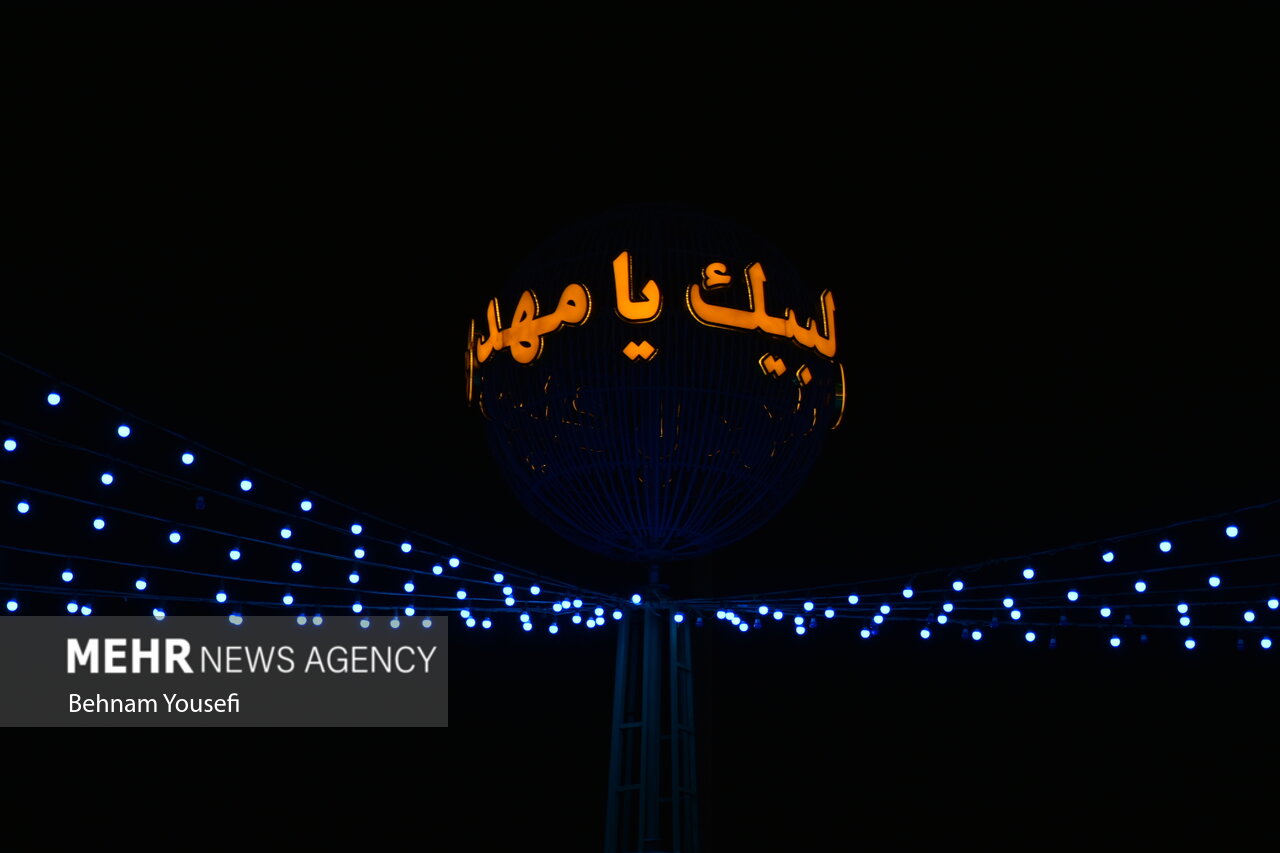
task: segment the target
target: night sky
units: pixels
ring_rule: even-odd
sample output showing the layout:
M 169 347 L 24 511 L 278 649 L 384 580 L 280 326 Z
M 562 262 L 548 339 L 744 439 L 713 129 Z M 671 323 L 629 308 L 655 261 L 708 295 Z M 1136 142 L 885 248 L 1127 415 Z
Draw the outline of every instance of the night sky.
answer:
M 521 566 L 608 592 L 628 593 L 645 579 L 642 567 L 594 558 L 534 522 L 507 489 L 462 394 L 461 355 L 467 327 L 530 251 L 561 228 L 618 204 L 649 200 L 688 203 L 756 230 L 837 297 L 849 406 L 799 497 L 762 531 L 722 552 L 666 570 L 675 595 L 739 594 L 925 572 L 1117 536 L 1278 498 L 1275 444 L 1274 137 L 1264 137 L 1253 51 L 1217 37 L 1213 53 L 1134 22 L 1081 50 L 1034 41 L 995 55 L 933 32 L 854 53 L 824 51 L 793 71 L 736 73 L 717 63 L 677 82 L 629 70 L 583 82 L 603 58 L 588 54 L 562 71 L 480 73 L 488 54 L 443 58 L 394 21 L 348 28 L 281 14 L 244 29 L 185 18 L 156 40 L 122 20 L 40 23 L 10 63 L 0 289 L 0 348 L 149 420 L 353 506 Z M 1096 838 L 1109 815 L 1135 840 L 1183 830 L 1253 826 L 1235 783 L 1274 757 L 1275 663 L 1256 655 L 1189 658 L 1175 643 L 1130 651 L 963 646 L 956 635 L 927 646 L 906 636 L 867 647 L 852 631 L 736 637 L 711 620 L 698 634 L 698 711 L 706 850 L 827 849 L 930 833 L 1037 848 L 1052 829 Z M 511 849 L 535 832 L 565 851 L 598 849 L 604 818 L 614 635 L 524 636 L 508 627 L 482 635 L 454 627 L 449 731 L 423 737 L 296 734 L 297 752 L 245 746 L 244 765 L 290 772 L 296 798 L 352 795 L 423 840 L 451 826 L 475 849 Z M 392 779 L 397 767 L 423 780 L 413 791 Z M 354 816 L 341 831 L 365 837 Z

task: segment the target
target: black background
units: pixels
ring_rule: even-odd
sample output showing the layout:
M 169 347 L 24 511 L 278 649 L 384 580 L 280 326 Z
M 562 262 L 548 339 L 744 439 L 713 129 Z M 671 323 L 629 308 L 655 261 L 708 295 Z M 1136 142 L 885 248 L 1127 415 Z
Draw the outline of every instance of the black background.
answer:
M 570 22 L 546 19 L 505 45 L 480 28 L 359 12 L 337 15 L 264 7 L 251 14 L 68 11 L 8 28 L 1 332 L 5 351 L 153 421 L 368 511 L 557 577 L 616 592 L 642 582 L 640 569 L 587 556 L 533 523 L 502 484 L 460 390 L 464 329 L 523 256 L 561 227 L 620 202 L 690 201 L 759 231 L 838 297 L 850 408 L 799 499 L 746 543 L 672 570 L 677 593 L 735 593 L 903 574 L 1117 535 L 1275 498 L 1274 159 L 1264 61 L 1247 19 L 1181 5 L 1156 11 L 1026 20 L 908 14 L 794 28 L 738 19 L 729 29 L 663 20 L 569 38 Z M 1274 794 L 1274 666 L 1255 657 L 1198 659 L 1146 649 L 1115 655 L 906 643 L 869 650 L 847 636 L 735 638 L 706 628 L 699 641 L 701 774 L 707 850 L 830 849 L 928 834 L 1033 848 L 1060 834 L 1148 841 L 1198 830 L 1259 832 L 1256 809 Z M 450 730 L 428 735 L 238 736 L 234 757 L 237 818 L 255 815 L 354 838 L 461 836 L 449 849 L 598 848 L 603 824 L 613 652 L 610 641 L 454 632 Z M 183 744 L 182 771 L 219 774 L 213 735 Z M 228 801 L 224 791 L 200 788 L 185 806 L 197 821 Z M 126 760 L 103 746 L 101 771 Z

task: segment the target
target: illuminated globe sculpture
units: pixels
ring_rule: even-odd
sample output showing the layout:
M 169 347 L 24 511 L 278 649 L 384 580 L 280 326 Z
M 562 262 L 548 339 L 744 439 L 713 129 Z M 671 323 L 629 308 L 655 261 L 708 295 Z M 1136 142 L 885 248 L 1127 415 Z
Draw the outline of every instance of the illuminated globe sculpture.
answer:
M 537 249 L 471 325 L 466 358 L 468 397 L 482 414 L 491 448 L 515 492 L 535 517 L 583 548 L 614 558 L 658 564 L 704 554 L 740 539 L 764 524 L 793 496 L 813 466 L 827 433 L 842 418 L 844 373 L 837 359 L 835 304 L 830 290 L 806 286 L 776 249 L 744 227 L 693 209 L 665 204 L 620 207 L 568 228 Z

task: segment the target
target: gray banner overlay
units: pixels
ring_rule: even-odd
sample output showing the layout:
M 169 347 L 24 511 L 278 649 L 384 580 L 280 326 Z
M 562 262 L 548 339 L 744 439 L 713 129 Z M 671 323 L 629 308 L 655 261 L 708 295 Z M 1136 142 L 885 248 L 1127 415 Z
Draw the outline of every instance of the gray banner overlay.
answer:
M 448 726 L 447 619 L 437 618 L 425 629 L 420 619 L 404 618 L 395 630 L 381 617 L 363 629 L 354 615 L 331 616 L 320 625 L 298 625 L 295 617 L 249 616 L 238 626 L 221 617 L 167 617 L 162 623 L 145 617 L 18 616 L 0 618 L 0 726 Z

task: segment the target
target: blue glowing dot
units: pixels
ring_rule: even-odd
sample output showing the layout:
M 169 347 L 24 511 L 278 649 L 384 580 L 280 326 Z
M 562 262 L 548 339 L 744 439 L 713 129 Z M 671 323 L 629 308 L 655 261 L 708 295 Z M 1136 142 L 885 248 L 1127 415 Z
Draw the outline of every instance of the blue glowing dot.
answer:
M 829 619 L 834 617 L 835 613 L 834 609 L 828 608 L 824 611 L 824 616 Z
M 305 512 L 311 511 L 313 507 L 313 502 L 308 499 L 304 499 L 300 501 L 300 509 Z
M 677 612 L 673 618 L 675 622 L 680 623 L 684 622 L 684 614 Z
M 857 605 L 860 599 L 856 594 L 849 595 L 847 600 L 850 605 Z
M 357 547 L 353 552 L 354 557 L 358 559 L 362 559 L 365 557 L 366 553 L 365 549 L 361 547 Z
M 505 577 L 501 572 L 496 572 L 493 576 L 494 583 L 501 583 L 504 581 Z
M 552 623 L 548 628 L 549 633 L 555 634 L 559 632 L 558 624 Z
M 1027 643 L 1033 643 L 1036 639 L 1036 635 L 1034 631 L 1029 631 L 1023 636 Z
M 1272 646 L 1272 642 L 1270 638 L 1265 636 L 1261 638 L 1260 643 L 1261 648 L 1266 649 L 1270 649 Z M 11 601 L 10 604 L 11 605 L 10 610 L 15 609 L 16 603 Z
M 977 641 L 981 640 L 983 635 L 981 630 L 973 630 L 970 635 L 973 640 Z
M 465 619 L 471 618 L 471 612 L 467 609 L 463 609 L 459 611 L 460 618 Z
M 504 596 L 512 596 L 514 593 L 514 588 L 508 585 L 503 587 L 502 591 Z M 601 614 L 604 611 L 600 608 L 596 608 L 597 615 Z
M 349 575 L 348 579 L 350 583 L 355 584 L 359 583 L 360 579 L 360 575 L 356 571 L 352 571 Z
M 464 600 L 467 596 L 466 589 L 459 589 L 456 594 L 456 597 L 460 600 Z
M 583 620 L 581 614 L 575 612 L 572 617 L 572 622 L 575 624 L 581 624 Z
M 187 465 L 192 465 L 195 460 L 195 455 L 189 452 L 184 452 L 180 458 L 182 464 Z
M 553 611 L 557 613 L 562 612 L 563 608 L 562 604 L 558 602 L 552 604 Z
M 1221 578 L 1217 575 L 1213 575 L 1209 577 L 1208 582 L 1209 586 L 1216 588 L 1220 586 L 1221 582 Z
M 415 615 L 416 609 L 412 606 L 408 606 L 404 608 L 404 612 L 407 617 L 411 617 Z
M 530 596 L 536 596 L 540 595 L 541 591 L 540 587 L 538 585 L 534 585 L 529 588 Z
M 1074 602 L 1079 599 L 1079 592 L 1073 589 L 1068 591 L 1066 596 L 1069 601 Z
M 1191 619 L 1187 616 L 1181 616 L 1179 619 L 1179 624 L 1183 627 L 1188 627 L 1191 623 Z
M 873 622 L 878 625 L 884 623 L 884 616 L 878 613 L 873 616 Z
M 100 517 L 94 519 L 92 523 L 94 528 L 97 530 L 101 530 L 105 528 L 106 524 L 105 520 Z
M 945 602 L 942 606 L 943 611 L 947 613 L 951 613 L 954 609 L 954 605 L 950 602 Z
M 528 623 L 530 620 L 529 614 L 526 612 L 522 612 L 520 615 L 520 622 Z
M 1121 638 L 1117 636 L 1110 637 L 1110 645 L 1114 648 L 1118 648 L 1121 644 Z
M 1172 543 L 1168 540 L 1164 540 L 1159 543 L 1159 548 L 1161 551 L 1166 553 L 1170 551 L 1172 547 Z
M 1196 641 L 1192 638 L 1189 637 L 1185 640 L 1184 644 L 1187 649 L 1194 649 L 1196 645 Z
M 860 630 L 860 635 L 863 639 L 867 639 L 871 637 L 871 630 L 864 628 Z
M 359 626 L 366 629 L 371 626 L 370 620 L 366 617 L 364 617 L 359 620 Z
M 30 509 L 30 504 L 26 501 L 20 501 L 17 505 L 17 509 L 18 513 L 23 514 L 27 514 Z
M 802 635 L 806 632 L 806 628 L 802 625 L 796 626 L 795 630 L 798 635 Z
M 581 608 L 583 605 L 583 600 L 575 598 L 573 601 L 573 608 Z
M 1187 613 L 1189 609 L 1187 603 L 1179 603 L 1176 608 L 1178 613 L 1183 614 Z
M 318 626 L 323 623 L 323 619 L 322 615 L 318 614 L 312 618 L 312 625 Z
M 793 622 L 797 625 L 804 625 L 804 617 L 800 616 L 795 616 Z
M 910 587 L 907 587 L 902 590 L 902 596 L 908 599 L 912 598 L 914 594 L 914 590 Z
M 74 575 L 72 571 L 68 569 L 63 571 L 61 575 L 61 579 L 65 582 L 70 582 L 74 579 Z
M 403 588 L 406 593 L 412 593 L 416 589 L 414 582 L 412 580 L 404 582 Z
M 101 482 L 105 485 L 111 485 L 114 481 L 114 475 L 110 472 L 104 472 L 100 478 Z
M 515 605 L 515 599 L 509 596 L 504 599 L 504 604 L 509 607 Z
M 215 594 L 215 600 L 219 603 L 225 603 L 227 600 L 227 595 L 224 591 L 220 591 Z
M 293 560 L 290 565 L 291 570 L 296 573 L 301 571 L 304 565 L 298 560 Z
M 744 622 L 739 622 L 738 628 L 741 632 L 745 632 L 749 629 L 748 625 Z
M 631 598 L 631 602 L 635 605 L 639 605 L 642 601 L 642 597 L 638 594 L 634 594 Z
M 776 620 L 780 620 L 784 618 L 784 613 L 779 610 L 773 612 L 773 618 Z
M 285 593 L 282 597 L 282 601 L 284 605 L 289 606 L 293 604 L 295 599 L 293 595 L 289 593 Z
M 280 530 L 280 534 L 281 538 L 286 539 L 290 539 L 292 535 L 292 531 L 289 527 L 285 527 Z
M 352 604 L 352 612 L 358 613 L 362 612 L 363 608 L 362 604 L 357 601 Z
M 442 574 L 443 570 L 442 566 L 438 564 L 432 566 L 432 570 L 433 574 L 438 576 Z
M 814 603 L 811 601 L 806 601 L 803 605 L 803 609 L 806 611 L 812 611 L 814 608 Z
M 940 624 L 945 624 L 948 620 L 948 616 L 945 614 L 940 614 L 936 617 L 936 621 Z
M 1014 605 L 1014 600 L 1010 597 L 1005 597 L 1002 601 L 1003 606 L 1007 608 L 1012 608 Z
M 964 590 L 964 582 L 961 580 L 955 580 L 952 584 L 952 590 L 958 592 Z
M 117 433 L 119 437 L 126 438 L 131 434 L 131 428 L 127 425 L 121 424 L 117 429 Z
M 92 607 L 88 604 L 80 606 L 80 614 L 86 616 L 91 615 L 92 611 Z
M 56 392 L 51 392 L 46 396 L 47 403 L 51 406 L 56 406 L 60 404 L 61 400 L 61 396 Z
M 760 605 L 757 612 L 761 615 L 767 615 L 769 611 L 768 607 L 764 605 Z
M 1113 562 L 1115 558 L 1114 552 L 1110 551 L 1102 553 L 1102 560 L 1107 563 Z
M 1034 578 L 1035 572 L 1033 568 L 1027 567 L 1022 572 L 1024 579 L 1030 580 Z
M 352 534 L 358 535 L 362 533 L 363 529 L 362 525 L 358 523 L 353 523 L 350 528 Z
M 1108 618 L 1111 616 L 1112 612 L 1111 608 L 1103 606 L 1099 611 L 1102 618 Z
M 619 610 L 615 610 L 612 615 L 615 620 L 621 620 L 623 616 L 623 612 Z
M 605 611 L 603 607 L 596 607 L 593 612 L 594 612 L 596 616 L 603 616 Z
M 137 590 L 141 591 L 147 589 L 147 582 L 144 578 L 140 578 L 135 581 L 135 586 Z
M 885 604 L 880 606 L 880 614 L 888 615 L 891 611 L 890 605 Z
M 79 605 L 75 601 L 71 601 L 66 605 L 68 613 L 76 613 L 79 609 Z
M 6 451 L 11 452 L 15 451 L 18 445 L 15 439 L 11 438 L 7 438 L 4 442 L 3 446 Z
M 1135 591 L 1139 593 L 1143 593 L 1147 590 L 1147 586 L 1146 582 L 1142 580 L 1135 581 L 1134 587 Z
M 1256 616 L 1253 610 L 1246 610 L 1243 614 L 1244 621 L 1251 623 L 1255 620 Z
M 404 553 L 409 554 L 412 550 L 412 544 L 407 541 L 401 543 L 400 550 Z
M 253 487 L 252 481 L 247 478 L 240 481 L 239 486 L 242 491 L 246 492 L 250 491 Z
M 1225 528 L 1225 535 L 1230 538 L 1234 538 L 1238 536 L 1239 532 L 1239 528 L 1234 525 L 1230 525 Z
M 481 623 L 482 628 L 487 629 L 491 627 L 492 623 L 489 618 L 485 618 Z
M 18 602 L 14 599 L 9 599 L 6 604 L 6 609 L 10 612 L 15 612 L 18 608 Z
M 448 559 L 448 563 L 451 568 L 458 568 L 460 565 L 460 559 L 455 556 Z
M 1020 620 L 1022 613 L 1017 609 L 1012 609 L 1010 612 L 1011 619 L 1016 620 Z
M 1268 608 L 1274 610 L 1280 607 L 1280 599 L 1274 598 L 1275 597 L 1268 599 L 1267 604 Z

